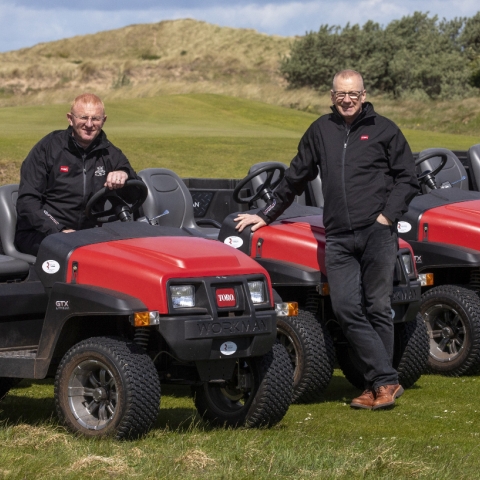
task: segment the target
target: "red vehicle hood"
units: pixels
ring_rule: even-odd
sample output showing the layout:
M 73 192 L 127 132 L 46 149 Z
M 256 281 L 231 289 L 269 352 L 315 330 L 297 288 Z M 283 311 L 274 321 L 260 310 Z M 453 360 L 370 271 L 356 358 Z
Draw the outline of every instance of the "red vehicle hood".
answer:
M 72 271 L 71 265 L 74 261 L 78 263 L 77 283 L 107 288 L 133 296 L 141 300 L 151 310 L 158 310 L 162 313 L 166 313 L 166 283 L 171 278 L 197 278 L 241 275 L 250 274 L 263 274 L 269 280 L 267 273 L 258 263 L 251 259 L 247 255 L 217 241 L 190 237 L 151 237 L 136 239 L 115 241 L 85 246 L 74 250 L 70 257 L 68 272 Z M 68 274 L 67 282 L 71 282 L 71 273 Z
M 259 239 L 263 239 L 262 248 L 262 258 L 267 258 L 294 263 L 312 268 L 325 273 L 325 233 L 322 215 L 317 215 L 285 220 L 260 229 L 256 231 L 253 238 L 252 245 L 256 245 Z M 413 250 L 406 241 L 399 239 L 399 248 L 408 248 L 413 254 Z M 252 256 L 256 255 L 255 249 L 252 249 Z
M 423 214 L 419 224 L 418 237 L 419 241 L 424 241 L 424 230 L 425 224 L 428 224 L 428 241 L 446 243 L 465 247 L 477 250 L 480 250 L 480 200 L 475 200 L 456 203 L 430 209 Z

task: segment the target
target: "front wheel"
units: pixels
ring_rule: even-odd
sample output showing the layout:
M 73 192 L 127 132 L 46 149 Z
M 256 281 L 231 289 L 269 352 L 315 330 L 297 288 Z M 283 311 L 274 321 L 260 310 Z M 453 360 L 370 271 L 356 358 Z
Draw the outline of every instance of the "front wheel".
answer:
M 233 378 L 222 383 L 215 382 L 207 383 L 194 388 L 195 405 L 200 415 L 206 420 L 215 425 L 237 427 L 245 426 L 250 427 L 272 426 L 279 422 L 285 415 L 291 402 L 293 390 L 293 370 L 287 352 L 281 344 L 275 344 L 270 352 L 261 357 L 251 357 L 238 360 Z
M 466 288 L 449 285 L 443 285 L 431 289 L 422 295 L 420 310 L 426 324 L 430 339 L 430 354 L 428 362 L 428 368 L 431 372 L 451 376 L 458 376 L 477 373 L 480 367 L 480 301 L 476 293 Z
M 113 436 L 118 439 L 135 439 L 147 433 L 155 421 L 158 413 L 160 398 L 160 384 L 157 372 L 152 361 L 143 349 L 131 342 L 107 337 L 96 337 L 82 341 L 70 349 L 63 358 L 58 368 L 55 380 L 55 403 L 59 418 L 70 430 L 88 437 Z
M 284 345 L 290 357 L 294 372 L 294 388 L 293 401 L 298 403 L 318 401 L 331 380 L 333 373 L 335 358 L 333 343 L 330 333 L 317 319 L 313 313 L 299 309 L 298 316 L 294 317 L 277 317 L 277 340 Z

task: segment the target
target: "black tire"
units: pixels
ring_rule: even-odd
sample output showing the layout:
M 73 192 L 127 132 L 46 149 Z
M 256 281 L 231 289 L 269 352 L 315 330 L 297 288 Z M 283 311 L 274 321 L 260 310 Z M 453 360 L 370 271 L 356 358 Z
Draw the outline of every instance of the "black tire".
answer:
M 299 309 L 298 317 L 277 317 L 277 339 L 287 349 L 294 371 L 294 380 L 293 401 L 298 403 L 305 402 L 312 402 L 320 399 L 321 395 L 328 385 L 333 375 L 335 356 L 333 341 L 330 334 L 324 326 L 318 321 L 313 313 Z
M 118 439 L 135 439 L 147 433 L 157 418 L 160 400 L 160 384 L 158 375 L 153 363 L 144 350 L 132 342 L 106 337 L 95 337 L 83 341 L 72 347 L 64 356 L 58 368 L 55 380 L 55 402 L 57 413 L 61 421 L 72 431 L 90 437 L 113 436 Z
M 16 385 L 21 381 L 21 379 L 6 377 L 0 377 L 0 401 L 7 395 L 11 388 L 12 388 Z
M 362 373 L 356 366 L 352 350 L 346 339 L 343 338 L 341 341 L 335 344 L 336 358 L 339 366 L 346 379 L 355 387 L 361 390 L 364 390 L 364 378 Z
M 421 315 L 417 314 L 415 320 L 409 322 L 396 324 L 395 327 L 395 344 L 393 366 L 397 369 L 399 377 L 399 383 L 405 388 L 411 388 L 427 370 L 429 354 L 429 338 L 426 326 Z
M 289 357 L 284 347 L 279 344 L 275 344 L 270 352 L 261 357 L 254 357 L 239 359 L 232 379 L 223 383 L 207 383 L 194 388 L 194 397 L 195 405 L 200 415 L 207 421 L 217 426 L 246 427 L 274 426 L 285 416 L 291 402 L 293 391 L 293 371 Z M 240 389 L 238 385 L 239 379 L 245 386 Z
M 426 324 L 430 339 L 430 353 L 428 363 L 428 370 L 432 373 L 458 377 L 462 375 L 475 374 L 480 370 L 480 300 L 475 292 L 467 288 L 450 285 L 443 285 L 431 289 L 422 295 L 420 311 Z
M 393 367 L 397 370 L 400 384 L 405 388 L 411 388 L 416 382 L 427 369 L 428 355 L 428 346 L 429 342 L 428 335 L 425 325 L 421 316 L 417 315 L 415 320 L 405 323 L 395 324 L 395 337 Z M 361 390 L 365 388 L 363 375 L 356 365 L 350 345 L 344 340 L 335 346 L 337 357 L 337 361 L 345 377 L 352 385 Z

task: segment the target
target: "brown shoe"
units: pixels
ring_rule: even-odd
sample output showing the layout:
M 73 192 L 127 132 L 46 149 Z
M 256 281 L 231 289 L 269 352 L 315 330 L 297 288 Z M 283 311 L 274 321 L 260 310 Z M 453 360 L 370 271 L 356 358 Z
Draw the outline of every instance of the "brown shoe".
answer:
M 373 404 L 373 410 L 391 407 L 395 404 L 395 399 L 399 397 L 403 394 L 404 390 L 402 386 L 398 384 L 393 385 L 387 385 L 378 387 L 375 392 L 375 400 Z
M 366 389 L 360 396 L 353 399 L 350 405 L 353 408 L 372 409 L 374 404 L 375 398 L 375 392 L 371 389 Z

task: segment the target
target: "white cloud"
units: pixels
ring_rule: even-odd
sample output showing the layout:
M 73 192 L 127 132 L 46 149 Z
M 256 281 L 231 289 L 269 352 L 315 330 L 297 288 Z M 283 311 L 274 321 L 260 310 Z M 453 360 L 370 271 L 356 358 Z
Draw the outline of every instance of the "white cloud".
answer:
M 390 0 L 332 0 L 267 2 L 262 0 L 251 3 L 244 2 L 212 0 L 198 8 L 198 2 L 182 2 L 181 5 L 192 4 L 196 7 L 157 7 L 128 9 L 124 7 L 134 2 L 118 2 L 118 10 L 101 10 L 102 2 L 97 2 L 97 10 L 75 10 L 74 3 L 62 8 L 53 8 L 20 6 L 10 0 L 0 0 L 0 51 L 6 51 L 63 38 L 117 28 L 136 23 L 150 23 L 168 19 L 193 18 L 224 26 L 243 28 L 252 28 L 262 32 L 287 36 L 294 35 L 302 35 L 307 31 L 316 31 L 323 24 L 344 26 L 348 22 L 362 25 L 368 20 L 373 20 L 384 26 L 394 19 L 398 19 L 415 11 L 429 12 L 448 19 L 458 16 L 473 16 L 480 8 L 475 0 L 405 0 L 401 2 Z M 32 6 L 32 1 L 24 3 Z

